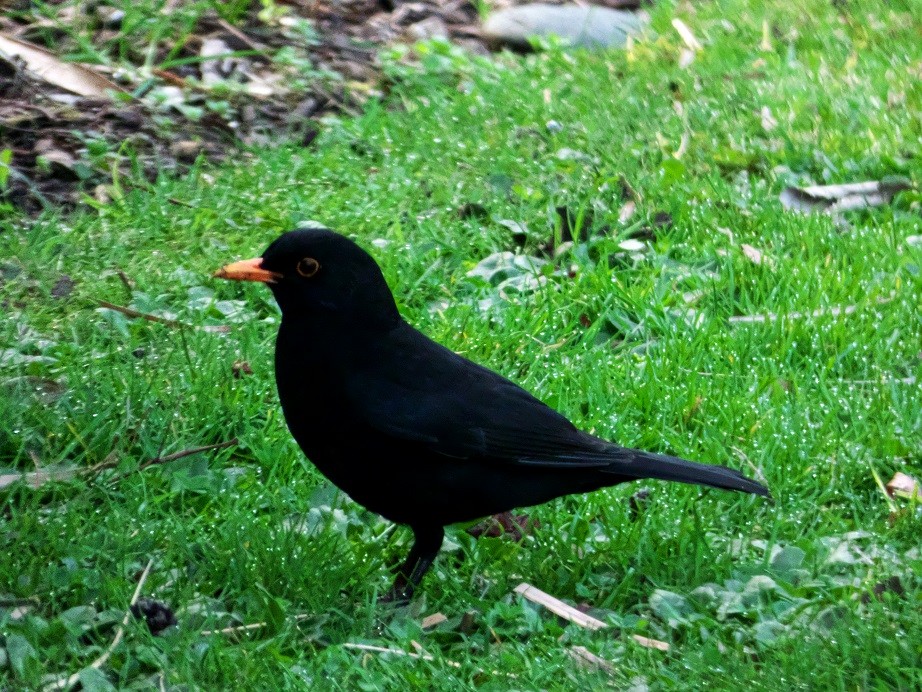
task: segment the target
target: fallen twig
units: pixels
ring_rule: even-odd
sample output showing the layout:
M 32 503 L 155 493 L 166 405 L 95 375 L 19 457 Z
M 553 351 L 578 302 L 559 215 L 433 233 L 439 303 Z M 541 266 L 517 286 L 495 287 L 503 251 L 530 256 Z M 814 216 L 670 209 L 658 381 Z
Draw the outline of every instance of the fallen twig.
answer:
M 860 380 L 840 380 L 840 382 L 849 384 L 850 385 L 877 385 L 896 384 L 913 385 L 919 380 L 915 377 L 911 376 L 910 377 L 898 378 L 894 377 L 886 378 L 882 378 L 878 380 L 870 380 L 866 379 Z
M 528 600 L 545 607 L 564 619 L 591 630 L 596 630 L 606 628 L 607 624 L 580 611 L 539 589 L 526 583 L 522 583 L 513 590 Z M 634 634 L 632 637 L 635 642 L 644 647 L 667 651 L 671 648 L 667 642 L 661 641 Z
M 71 467 L 14 474 L 6 474 L 0 475 L 0 489 L 5 488 L 20 480 L 35 489 L 51 481 L 58 481 L 69 480 L 76 477 L 89 476 L 118 466 L 118 459 L 108 459 L 88 468 L 81 468 Z M 112 479 L 113 484 L 134 472 L 141 471 L 151 466 L 171 462 L 197 453 L 230 447 L 238 444 L 238 439 L 234 438 L 224 442 L 191 448 L 160 457 L 156 457 L 143 462 L 135 469 Z
M 136 471 L 141 471 L 151 466 L 171 462 L 192 455 L 207 451 L 226 448 L 237 445 L 239 442 L 238 437 L 233 439 L 219 443 L 191 448 L 163 456 L 151 459 L 139 465 Z M 120 477 L 113 480 L 118 480 L 122 477 Z M 112 462 L 113 467 L 115 462 Z
M 364 644 L 346 642 L 340 645 L 344 648 L 375 653 L 383 653 L 390 654 L 428 661 L 435 661 L 436 659 L 431 655 L 425 652 L 419 653 L 410 652 L 400 649 Z M 456 668 L 461 668 L 461 663 L 447 659 L 440 659 L 445 663 Z
M 254 40 L 228 22 L 220 18 L 216 21 L 223 29 L 243 43 L 252 51 L 257 52 L 253 57 L 264 61 L 269 62 L 269 58 L 265 55 L 258 52 L 266 50 L 266 46 Z
M 267 626 L 267 623 L 263 622 L 258 622 L 249 624 L 236 626 L 230 626 L 215 630 L 203 630 L 200 634 L 205 636 L 222 635 L 230 635 L 261 629 Z
M 185 328 L 196 329 L 207 332 L 218 333 L 226 333 L 230 331 L 230 327 L 223 325 L 213 325 L 197 326 L 147 313 L 142 312 L 131 308 L 115 304 L 102 300 L 96 300 L 100 307 L 118 312 L 132 318 L 138 318 L 176 328 Z
M 809 312 L 771 313 L 731 316 L 727 319 L 730 324 L 753 323 L 763 323 L 778 320 L 782 318 L 789 319 L 816 318 L 828 316 L 837 317 L 843 315 L 851 315 L 859 309 L 859 305 L 848 305 L 846 306 L 834 306 L 826 308 L 820 308 Z M 893 295 L 880 298 L 875 303 L 879 305 L 888 303 L 893 300 Z
M 608 627 L 605 623 L 584 613 L 556 598 L 526 583 L 522 583 L 513 590 L 530 601 L 543 606 L 568 621 L 591 630 L 596 630 Z
M 142 589 L 148 577 L 153 565 L 153 559 L 151 559 L 142 573 L 127 609 L 112 641 L 105 651 L 95 660 L 90 664 L 89 668 L 101 669 L 109 659 L 124 636 L 125 628 L 132 616 L 131 608 L 138 601 Z M 46 690 L 69 689 L 79 682 L 79 673 L 75 673 L 49 684 L 42 689 Z
M 569 655 L 580 664 L 598 668 L 610 673 L 614 673 L 615 669 L 612 663 L 598 656 L 582 646 L 571 646 L 568 650 Z
M 248 624 L 234 626 L 230 626 L 214 630 L 203 630 L 200 634 L 204 636 L 225 635 L 232 635 L 256 630 L 264 628 L 268 626 L 268 622 L 257 622 Z M 315 617 L 310 614 L 298 614 L 293 617 L 294 622 L 298 622 Z
M 150 73 L 171 85 L 181 88 L 191 88 L 188 82 L 181 77 L 170 71 L 161 69 L 152 69 Z
M 656 649 L 662 651 L 670 651 L 670 645 L 666 642 L 642 636 L 642 635 L 633 634 L 632 638 L 635 642 L 644 647 Z
M 163 456 L 159 456 L 148 460 L 140 464 L 137 468 L 112 478 L 109 483 L 113 484 L 136 472 L 142 471 L 152 466 L 164 464 L 196 454 L 203 452 L 230 447 L 238 444 L 238 438 L 219 443 L 191 448 Z M 118 462 L 113 460 L 103 462 L 89 469 L 88 472 L 96 472 L 116 466 Z

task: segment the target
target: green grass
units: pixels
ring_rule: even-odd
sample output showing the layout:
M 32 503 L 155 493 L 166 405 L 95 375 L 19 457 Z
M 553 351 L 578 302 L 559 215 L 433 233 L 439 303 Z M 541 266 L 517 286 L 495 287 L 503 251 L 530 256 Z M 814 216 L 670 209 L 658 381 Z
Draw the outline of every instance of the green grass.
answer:
M 502 62 L 493 70 L 435 44 L 423 47 L 423 70 L 391 58 L 392 93 L 357 119 L 331 119 L 311 150 L 289 147 L 253 152 L 234 164 L 146 184 L 122 178 L 111 204 L 31 222 L 6 213 L 2 234 L 0 464 L 5 470 L 118 462 L 117 475 L 1 490 L 0 599 L 35 599 L 25 615 L 0 605 L 2 685 L 33 689 L 50 677 L 82 670 L 107 647 L 147 561 L 154 565 L 143 591 L 177 609 L 179 629 L 156 638 L 135 622 L 99 677 L 87 673 L 85 685 L 158 686 L 327 689 L 652 687 L 918 689 L 922 651 L 920 511 L 907 500 L 888 502 L 878 486 L 898 469 L 922 478 L 922 400 L 918 378 L 922 373 L 922 249 L 905 238 L 920 234 L 919 193 L 903 192 L 890 206 L 847 215 L 848 224 L 783 211 L 777 197 L 785 185 L 858 181 L 898 174 L 922 182 L 922 51 L 919 3 L 788 6 L 737 2 L 677 10 L 706 46 L 688 70 L 677 67 L 680 44 L 666 6 L 653 17 L 658 37 L 638 42 L 629 54 L 546 54 Z M 586 429 L 622 443 L 734 466 L 765 478 L 777 501 L 657 483 L 639 516 L 629 509 L 637 484 L 560 500 L 530 511 L 541 526 L 521 545 L 454 532 L 412 609 L 394 615 L 374 603 L 389 582 L 386 567 L 409 547 L 409 536 L 333 493 L 290 440 L 276 402 L 270 356 L 279 314 L 265 288 L 214 281 L 209 273 L 230 260 L 257 255 L 278 233 L 310 218 L 350 233 L 378 258 L 407 318 L 442 343 L 519 381 Z M 514 246 L 506 219 L 527 226 L 529 253 L 561 229 L 557 206 L 588 222 L 592 239 L 560 256 L 561 268 L 533 293 L 506 292 L 468 273 L 483 257 Z M 588 603 L 612 628 L 587 632 L 509 595 L 521 580 L 575 603 Z M 198 325 L 230 324 L 229 334 L 168 327 L 98 309 L 99 299 Z M 235 437 L 240 445 L 136 472 L 146 459 Z M 672 217 L 635 260 L 618 245 L 662 212 Z M 434 656 L 432 662 L 349 650 L 346 641 L 412 650 L 414 640 Z M 65 389 L 53 404 L 8 381 L 23 376 L 48 378 Z M 612 674 L 580 668 L 567 654 L 578 644 L 613 662 Z M 257 621 L 268 627 L 242 636 L 204 636 L 201 631 Z M 637 192 L 637 215 L 621 224 L 621 178 Z M 797 319 L 783 316 L 851 304 L 854 313 Z M 669 653 L 638 647 L 632 633 L 669 641 Z M 50 290 L 64 273 L 77 283 L 71 296 L 54 299 Z M 451 619 L 433 631 L 420 631 L 420 617 L 438 611 Z M 765 323 L 730 324 L 731 315 L 781 314 Z M 895 576 L 905 592 L 864 597 Z M 742 254 L 743 242 L 765 253 L 760 266 Z M 760 50 L 764 19 L 771 28 L 772 50 Z M 778 127 L 763 129 L 761 108 L 769 107 Z M 248 361 L 254 374 L 234 377 L 237 361 Z

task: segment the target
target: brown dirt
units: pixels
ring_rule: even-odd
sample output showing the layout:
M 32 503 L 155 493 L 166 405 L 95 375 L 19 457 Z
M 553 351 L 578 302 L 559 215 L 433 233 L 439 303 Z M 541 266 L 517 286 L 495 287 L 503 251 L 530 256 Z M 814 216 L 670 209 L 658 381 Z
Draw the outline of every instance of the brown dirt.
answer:
M 155 66 L 172 57 L 174 67 L 145 73 L 128 63 L 115 70 L 96 65 L 88 67 L 119 83 L 126 93 L 115 99 L 79 97 L 30 73 L 23 62 L 0 54 L 0 153 L 12 152 L 6 183 L 0 191 L 0 199 L 29 214 L 52 208 L 70 208 L 81 202 L 108 202 L 113 171 L 120 171 L 126 179 L 153 179 L 159 171 L 180 171 L 201 157 L 217 162 L 240 146 L 295 139 L 308 146 L 317 134 L 316 117 L 329 112 L 358 112 L 364 99 L 386 90 L 375 54 L 382 45 L 444 36 L 476 53 L 488 52 L 480 37 L 477 11 L 471 0 L 429 0 L 425 2 L 400 2 L 396 0 L 304 0 L 286 4 L 285 20 L 264 22 L 258 16 L 256 3 L 233 25 L 213 12 L 202 14 L 181 44 L 158 44 Z M 0 19 L 0 33 L 64 53 L 77 47 L 64 26 L 81 26 L 81 35 L 101 47 L 119 39 L 120 23 L 108 6 L 90 3 L 75 4 L 53 0 L 45 6 L 59 11 L 54 19 L 31 11 L 27 0 L 22 0 Z M 280 48 L 288 48 L 317 75 L 292 86 L 295 70 L 271 59 Z M 316 35 L 307 38 L 291 28 L 297 18 L 310 19 Z M 232 58 L 202 60 L 209 50 L 222 54 L 236 50 L 247 54 Z M 170 0 L 164 12 L 179 11 L 180 0 Z M 610 0 L 605 4 L 622 6 L 634 0 Z M 217 98 L 222 108 L 210 107 Z M 177 58 L 191 61 L 177 64 Z

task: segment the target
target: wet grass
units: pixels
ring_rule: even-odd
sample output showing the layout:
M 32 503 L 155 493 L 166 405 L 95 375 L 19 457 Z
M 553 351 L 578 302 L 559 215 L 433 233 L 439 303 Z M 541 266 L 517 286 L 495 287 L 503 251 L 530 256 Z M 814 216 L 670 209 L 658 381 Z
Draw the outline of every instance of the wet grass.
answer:
M 5 472 L 114 463 L 115 470 L 32 489 L 18 484 L 2 489 L 0 588 L 1 673 L 8 687 L 38 687 L 48 677 L 82 670 L 107 647 L 144 567 L 154 561 L 143 592 L 174 607 L 181 624 L 158 638 L 134 621 L 101 675 L 84 672 L 84 685 L 380 689 L 434 685 L 449 689 L 617 687 L 904 688 L 918 687 L 922 637 L 918 505 L 886 498 L 878 484 L 898 470 L 922 477 L 922 293 L 919 194 L 905 191 L 889 206 L 836 218 L 786 212 L 777 199 L 783 187 L 905 176 L 919 186 L 922 135 L 918 3 L 792 6 L 739 4 L 679 12 L 706 46 L 687 70 L 677 67 L 682 44 L 669 25 L 669 7 L 654 16 L 658 37 L 613 54 L 546 54 L 502 62 L 493 71 L 441 45 L 423 46 L 424 70 L 389 56 L 393 93 L 358 119 L 330 119 L 314 147 L 256 151 L 236 164 L 144 185 L 125 179 L 112 186 L 112 202 L 67 217 L 47 215 L 32 223 L 6 214 L 0 244 L 4 319 L 0 324 L 0 462 Z M 331 491 L 289 438 L 275 398 L 271 357 L 278 312 L 264 288 L 213 281 L 210 272 L 230 260 L 257 255 L 279 232 L 313 219 L 350 234 L 377 256 L 408 320 L 448 346 L 515 379 L 589 431 L 631 445 L 729 465 L 765 479 L 778 502 L 650 482 L 650 497 L 632 510 L 634 485 L 566 499 L 529 511 L 541 524 L 522 544 L 454 532 L 413 608 L 393 614 L 374 602 L 388 584 L 387 565 L 408 549 L 409 537 Z M 563 250 L 540 288 L 522 291 L 521 271 L 485 280 L 481 260 L 520 246 L 529 255 L 563 231 L 559 210 L 590 238 Z M 592 610 L 612 627 L 590 633 L 510 595 L 521 580 Z M 235 438 L 234 447 L 137 470 L 148 459 Z M 358 652 L 344 642 L 412 650 L 415 640 L 433 660 Z M 612 662 L 615 672 L 583 669 L 567 651 L 578 644 Z M 181 322 L 188 328 L 150 322 L 98 307 L 101 300 Z M 203 631 L 260 621 L 264 629 L 229 635 L 202 635 Z M 668 653 L 639 646 L 633 633 L 669 642 Z M 437 611 L 450 620 L 424 633 L 420 617 Z M 743 315 L 778 316 L 751 323 L 730 320 Z

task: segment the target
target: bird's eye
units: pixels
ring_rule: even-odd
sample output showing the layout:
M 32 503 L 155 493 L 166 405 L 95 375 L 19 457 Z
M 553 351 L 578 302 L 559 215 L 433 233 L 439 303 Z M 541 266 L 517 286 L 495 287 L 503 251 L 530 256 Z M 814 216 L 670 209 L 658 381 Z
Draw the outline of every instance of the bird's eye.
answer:
M 296 267 L 298 274 L 306 278 L 312 277 L 320 270 L 320 265 L 318 261 L 310 257 L 306 257 L 299 261 Z

